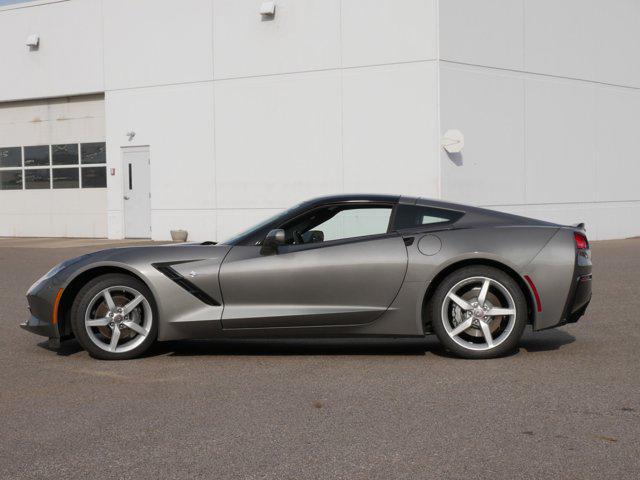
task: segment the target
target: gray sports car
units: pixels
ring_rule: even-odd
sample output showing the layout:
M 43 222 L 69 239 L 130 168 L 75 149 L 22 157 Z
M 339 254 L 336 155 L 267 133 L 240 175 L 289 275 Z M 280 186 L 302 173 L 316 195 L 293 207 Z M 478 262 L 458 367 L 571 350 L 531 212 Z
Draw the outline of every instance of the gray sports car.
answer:
M 129 359 L 143 354 L 155 341 L 201 338 L 363 337 L 419 337 L 434 333 L 447 350 L 465 358 L 486 358 L 501 355 L 515 348 L 527 323 L 538 331 L 579 320 L 591 299 L 591 256 L 583 225 L 569 227 L 474 207 L 420 198 L 383 195 L 342 195 L 318 198 L 297 205 L 224 242 L 116 248 L 77 257 L 57 265 L 30 288 L 27 295 L 31 317 L 20 326 L 32 332 L 49 337 L 52 347 L 73 335 L 92 356 L 103 359 Z

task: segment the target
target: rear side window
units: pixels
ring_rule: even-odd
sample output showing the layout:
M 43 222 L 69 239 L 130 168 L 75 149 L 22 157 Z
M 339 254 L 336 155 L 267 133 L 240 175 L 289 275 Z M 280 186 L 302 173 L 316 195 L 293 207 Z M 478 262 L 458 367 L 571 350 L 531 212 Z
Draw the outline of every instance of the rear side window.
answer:
M 465 214 L 462 212 L 412 205 L 398 205 L 394 223 L 394 230 L 413 229 L 433 225 L 444 225 L 452 223 L 456 221 Z

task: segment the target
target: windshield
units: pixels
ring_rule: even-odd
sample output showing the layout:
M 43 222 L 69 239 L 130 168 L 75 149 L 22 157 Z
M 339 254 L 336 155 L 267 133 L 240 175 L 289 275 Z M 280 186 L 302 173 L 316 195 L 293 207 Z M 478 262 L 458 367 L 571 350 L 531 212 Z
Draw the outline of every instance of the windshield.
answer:
M 272 223 L 277 224 L 279 219 L 287 216 L 294 210 L 300 206 L 298 205 L 293 207 L 282 212 L 276 214 L 257 224 L 242 232 L 220 243 L 221 244 L 230 245 L 234 245 L 241 242 L 246 239 L 247 239 L 255 234 Z

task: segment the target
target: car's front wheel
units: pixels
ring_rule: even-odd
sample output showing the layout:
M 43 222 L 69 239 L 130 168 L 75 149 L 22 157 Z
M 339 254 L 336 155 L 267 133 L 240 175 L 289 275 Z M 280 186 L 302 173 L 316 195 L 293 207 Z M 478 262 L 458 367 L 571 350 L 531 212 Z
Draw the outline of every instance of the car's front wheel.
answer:
M 139 356 L 147 350 L 157 337 L 157 311 L 153 297 L 146 285 L 137 279 L 123 274 L 106 274 L 93 279 L 82 288 L 74 300 L 71 310 L 71 323 L 74 334 L 81 345 L 91 356 L 102 359 L 129 359 Z
M 523 293 L 516 281 L 503 271 L 493 267 L 479 265 L 466 267 L 451 273 L 438 286 L 431 300 L 429 311 L 433 329 L 443 346 L 456 355 L 466 358 L 490 358 L 502 355 L 516 348 L 527 322 L 527 304 Z

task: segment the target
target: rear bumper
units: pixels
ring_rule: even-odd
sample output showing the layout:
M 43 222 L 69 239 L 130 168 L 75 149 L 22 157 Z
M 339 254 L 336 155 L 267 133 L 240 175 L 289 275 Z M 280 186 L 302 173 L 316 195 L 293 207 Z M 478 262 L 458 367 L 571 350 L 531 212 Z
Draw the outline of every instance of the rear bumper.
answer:
M 591 276 L 592 270 L 591 256 L 589 250 L 577 250 L 574 235 L 574 230 L 567 228 L 560 228 L 547 244 L 530 263 L 523 273 L 529 275 L 534 284 L 541 301 L 534 313 L 533 326 L 534 330 L 542 330 L 555 327 L 577 321 L 585 312 L 591 298 L 592 282 Z M 532 300 L 536 292 L 531 291 Z
M 573 297 L 569 299 L 566 312 L 566 323 L 574 323 L 578 321 L 581 316 L 585 313 L 591 299 L 592 293 L 592 277 L 591 272 L 587 274 L 579 275 L 576 279 L 575 287 L 573 290 Z

